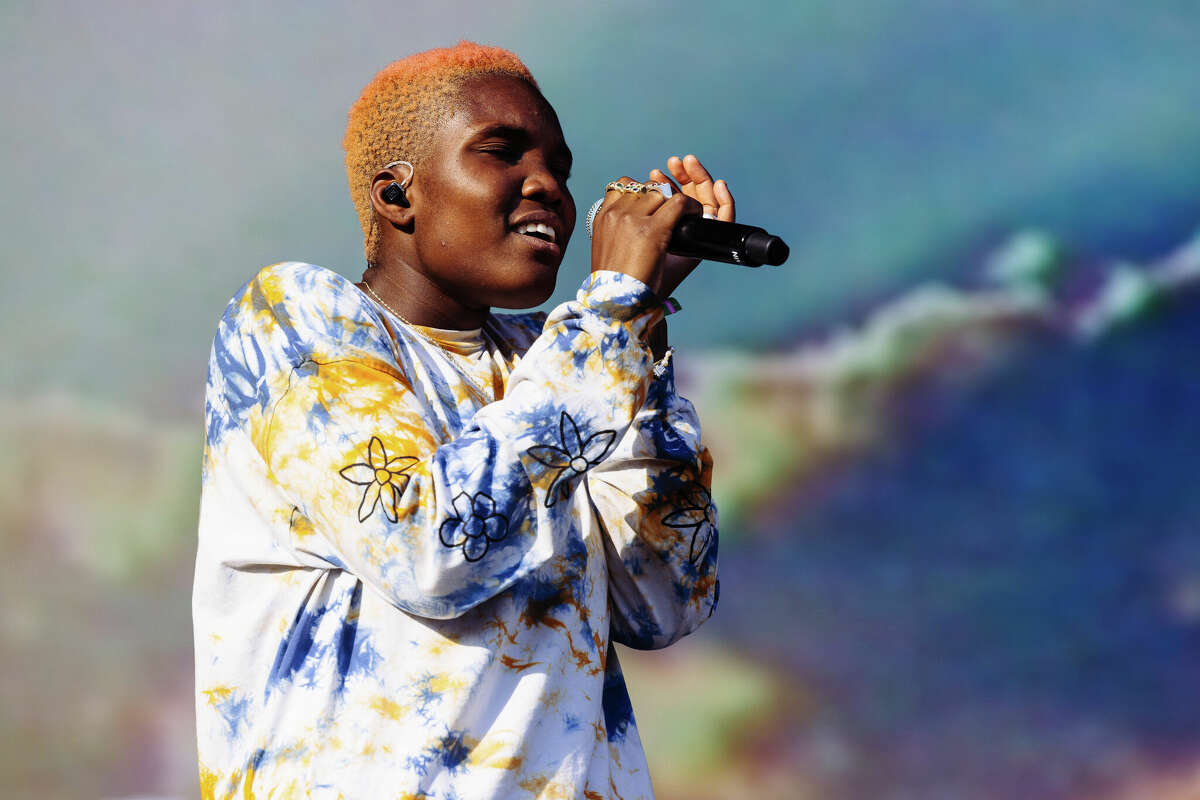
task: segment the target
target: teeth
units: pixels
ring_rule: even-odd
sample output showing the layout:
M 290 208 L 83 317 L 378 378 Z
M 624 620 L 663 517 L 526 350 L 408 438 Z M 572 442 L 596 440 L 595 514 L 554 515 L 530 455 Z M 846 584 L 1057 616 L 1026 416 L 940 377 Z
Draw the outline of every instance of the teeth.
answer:
M 553 228 L 543 223 L 529 223 L 518 226 L 516 230 L 521 234 L 529 234 L 533 233 L 545 235 L 550 242 L 556 242 L 556 236 Z

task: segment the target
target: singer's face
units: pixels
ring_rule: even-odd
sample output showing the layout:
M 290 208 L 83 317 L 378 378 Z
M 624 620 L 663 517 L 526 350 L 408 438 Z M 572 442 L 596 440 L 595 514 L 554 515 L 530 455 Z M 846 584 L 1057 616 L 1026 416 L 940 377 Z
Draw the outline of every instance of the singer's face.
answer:
M 419 201 L 414 200 L 414 241 L 419 269 L 443 292 L 469 307 L 527 308 L 545 301 L 553 291 L 558 269 L 577 217 L 574 202 L 566 184 L 572 159 L 557 118 L 547 101 L 524 81 L 512 77 L 490 76 L 471 80 L 464 89 L 459 110 L 442 124 L 433 140 L 430 153 L 417 168 L 415 181 L 419 181 Z

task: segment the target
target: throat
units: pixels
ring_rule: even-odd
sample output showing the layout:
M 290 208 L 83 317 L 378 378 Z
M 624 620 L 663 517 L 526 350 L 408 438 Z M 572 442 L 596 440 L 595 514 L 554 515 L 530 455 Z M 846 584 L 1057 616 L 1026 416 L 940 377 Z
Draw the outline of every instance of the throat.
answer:
M 468 306 L 421 272 L 405 264 L 399 263 L 385 266 L 369 266 L 357 286 L 377 303 L 407 324 L 452 331 L 471 331 L 481 328 L 491 309 L 485 306 L 480 308 Z

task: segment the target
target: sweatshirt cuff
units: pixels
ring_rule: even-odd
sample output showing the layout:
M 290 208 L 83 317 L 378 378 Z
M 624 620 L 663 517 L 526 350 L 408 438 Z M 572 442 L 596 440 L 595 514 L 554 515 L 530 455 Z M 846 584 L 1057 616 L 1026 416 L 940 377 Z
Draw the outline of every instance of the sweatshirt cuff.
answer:
M 624 273 L 606 270 L 599 270 L 589 274 L 582 283 L 576 298 L 586 309 L 619 322 L 627 322 L 657 310 L 661 310 L 662 303 L 650 288 L 639 280 Z

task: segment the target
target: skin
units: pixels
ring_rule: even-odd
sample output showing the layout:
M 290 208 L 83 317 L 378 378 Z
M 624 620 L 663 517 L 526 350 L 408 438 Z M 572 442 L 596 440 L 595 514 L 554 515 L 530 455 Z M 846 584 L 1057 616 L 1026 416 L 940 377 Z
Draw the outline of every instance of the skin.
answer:
M 540 304 L 552 294 L 561 261 L 576 221 L 576 205 L 566 185 L 572 159 L 554 110 L 536 90 L 520 79 L 504 76 L 482 76 L 465 84 L 460 109 L 436 130 L 428 155 L 409 173 L 407 166 L 381 170 L 374 176 L 370 198 L 382 232 L 377 262 L 364 273 L 362 286 L 368 283 L 386 302 L 414 324 L 463 330 L 481 327 L 491 307 L 526 308 Z M 662 297 L 669 295 L 699 262 L 668 255 L 664 249 L 681 214 L 708 211 L 732 222 L 734 202 L 724 181 L 714 181 L 695 156 L 668 158 L 667 173 L 654 169 L 647 179 L 674 183 L 679 193 L 667 200 L 658 191 L 640 195 L 609 192 L 593 225 L 592 268 L 624 272 L 643 281 Z M 556 229 L 555 244 L 515 232 L 517 223 L 536 220 Z M 388 204 L 381 194 L 391 182 L 408 180 L 406 204 Z M 665 349 L 666 331 L 664 322 L 652 332 L 649 341 L 656 354 Z

